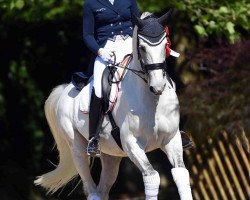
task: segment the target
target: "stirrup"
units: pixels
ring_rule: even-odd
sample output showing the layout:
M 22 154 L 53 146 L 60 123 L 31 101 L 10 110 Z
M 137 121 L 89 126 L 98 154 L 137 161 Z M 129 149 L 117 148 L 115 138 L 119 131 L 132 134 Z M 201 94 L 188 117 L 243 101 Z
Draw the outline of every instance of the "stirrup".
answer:
M 195 148 L 194 147 L 193 141 L 192 141 L 187 133 L 183 131 L 180 131 L 182 139 L 182 142 L 183 150 L 187 150 L 191 148 Z
M 88 156 L 95 157 L 100 157 L 101 155 L 101 153 L 99 141 L 96 137 L 92 137 L 89 141 L 87 146 L 87 150 L 86 152 Z M 97 144 L 94 143 L 96 142 Z M 95 140 L 97 141 L 94 141 Z

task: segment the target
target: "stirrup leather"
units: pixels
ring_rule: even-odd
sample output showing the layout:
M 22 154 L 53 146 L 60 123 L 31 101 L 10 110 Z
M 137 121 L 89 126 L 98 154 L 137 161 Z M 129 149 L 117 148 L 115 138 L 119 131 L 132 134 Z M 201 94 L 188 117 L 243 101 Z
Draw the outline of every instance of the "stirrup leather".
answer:
M 99 157 L 101 156 L 101 152 L 100 148 L 99 139 L 95 138 L 97 137 L 92 137 L 89 141 L 87 147 L 87 155 L 93 157 Z

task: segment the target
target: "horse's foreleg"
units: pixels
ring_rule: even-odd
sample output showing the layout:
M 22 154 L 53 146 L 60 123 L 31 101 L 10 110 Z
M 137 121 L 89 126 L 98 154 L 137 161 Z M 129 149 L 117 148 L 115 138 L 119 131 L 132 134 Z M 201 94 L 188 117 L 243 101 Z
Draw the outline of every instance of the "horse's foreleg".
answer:
M 157 200 L 160 182 L 160 177 L 157 171 L 153 169 L 153 168 L 148 159 L 144 151 L 140 146 L 140 145 L 137 141 L 133 136 L 130 136 L 130 137 L 126 139 L 125 150 L 127 153 L 129 157 L 140 170 L 141 171 L 143 175 L 143 179 L 145 188 L 146 200 Z
M 117 177 L 119 169 L 120 162 L 122 158 L 120 157 L 116 157 L 112 156 L 102 153 L 101 157 L 102 169 L 100 180 L 99 184 L 97 188 L 98 192 L 99 193 L 102 200 L 108 200 L 109 196 L 109 192 Z
M 101 200 L 101 199 L 97 193 L 97 190 L 96 185 L 93 180 L 90 171 L 88 157 L 86 153 L 83 151 L 85 150 L 87 146 L 87 142 L 79 133 L 75 131 L 74 136 L 74 138 L 72 142 L 70 142 L 70 146 L 74 163 L 79 174 L 83 182 L 84 191 L 87 196 L 88 196 L 88 200 Z
M 185 167 L 183 159 L 183 151 L 181 137 L 179 130 L 176 135 L 167 144 L 163 144 L 162 149 L 166 154 L 170 162 L 174 168 L 171 170 L 173 178 L 177 186 L 180 197 L 181 200 L 192 200 L 191 188 L 190 186 L 189 173 L 187 169 Z

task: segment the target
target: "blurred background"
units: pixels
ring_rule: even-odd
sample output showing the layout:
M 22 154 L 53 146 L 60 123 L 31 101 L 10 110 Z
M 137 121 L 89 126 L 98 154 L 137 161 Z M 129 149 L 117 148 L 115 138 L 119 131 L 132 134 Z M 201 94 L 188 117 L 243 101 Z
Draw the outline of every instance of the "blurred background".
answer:
M 158 16 L 164 14 L 170 6 L 174 8 L 174 13 L 168 25 L 173 49 L 181 53 L 180 58 L 168 58 L 168 72 L 177 85 L 181 109 L 181 128 L 190 134 L 195 144 L 195 148 L 184 152 L 186 165 L 190 172 L 194 198 L 196 200 L 243 200 L 250 199 L 249 174 L 250 90 L 250 40 L 249 36 L 250 4 L 248 0 L 185 0 L 181 1 L 173 0 L 137 0 L 141 12 L 148 11 L 154 12 Z M 73 200 L 84 199 L 82 192 L 82 186 L 77 179 L 52 196 L 47 196 L 44 190 L 33 185 L 34 177 L 55 168 L 52 163 L 57 163 L 57 151 L 52 149 L 54 142 L 45 118 L 43 108 L 44 103 L 53 88 L 58 85 L 70 81 L 72 72 L 86 70 L 91 54 L 82 41 L 82 10 L 83 0 L 0 0 L 0 143 L 0 200 L 46 200 L 69 199 Z M 121 164 L 119 175 L 110 194 L 110 199 L 132 199 L 137 200 L 144 199 L 144 191 L 141 174 L 128 158 L 124 158 Z M 171 167 L 165 155 L 158 150 L 148 155 L 151 162 L 161 175 L 160 199 L 166 199 L 175 200 L 179 199 L 178 194 L 170 173 Z M 98 158 L 93 168 L 93 177 L 98 181 L 101 167 Z

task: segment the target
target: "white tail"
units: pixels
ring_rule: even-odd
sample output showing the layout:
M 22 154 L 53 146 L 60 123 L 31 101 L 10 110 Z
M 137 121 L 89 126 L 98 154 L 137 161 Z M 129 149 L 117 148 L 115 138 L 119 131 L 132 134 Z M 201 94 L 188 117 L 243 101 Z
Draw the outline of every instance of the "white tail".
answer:
M 70 150 L 68 145 L 62 136 L 62 135 L 58 126 L 56 118 L 56 113 L 57 103 L 61 95 L 61 94 L 67 85 L 65 84 L 66 85 L 61 85 L 56 87 L 52 92 L 48 98 L 45 103 L 45 114 L 52 133 L 56 143 L 59 154 L 59 163 L 57 166 L 57 168 L 52 171 L 42 175 L 38 177 L 37 178 L 34 182 L 37 185 L 39 185 L 43 187 L 47 190 L 47 193 L 53 193 L 63 186 L 71 180 L 78 174 L 73 163 L 73 162 Z

